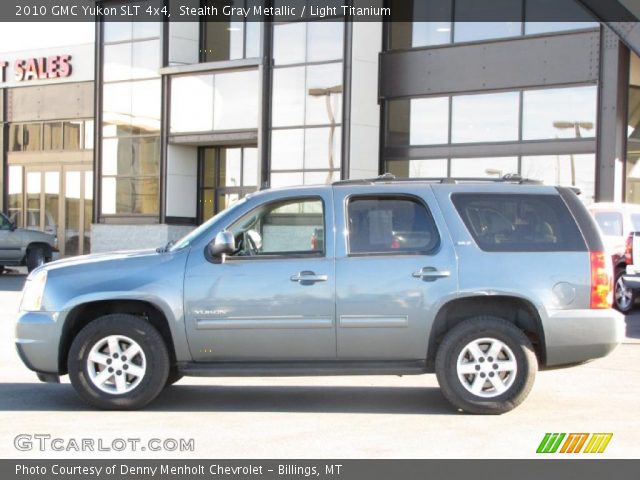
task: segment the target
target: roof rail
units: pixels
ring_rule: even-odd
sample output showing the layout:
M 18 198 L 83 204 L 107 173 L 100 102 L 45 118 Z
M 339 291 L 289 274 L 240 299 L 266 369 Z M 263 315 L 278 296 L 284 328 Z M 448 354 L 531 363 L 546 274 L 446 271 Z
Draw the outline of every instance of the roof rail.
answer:
M 455 178 L 456 177 L 420 178 L 398 178 L 394 175 L 390 173 L 385 173 L 377 177 L 365 179 L 356 179 L 340 180 L 332 183 L 332 185 L 371 185 L 376 183 L 391 182 L 421 182 L 447 184 L 472 183 L 505 183 L 520 184 L 541 185 L 544 183 L 540 180 L 524 178 L 518 174 L 508 173 L 499 178 L 483 177 Z

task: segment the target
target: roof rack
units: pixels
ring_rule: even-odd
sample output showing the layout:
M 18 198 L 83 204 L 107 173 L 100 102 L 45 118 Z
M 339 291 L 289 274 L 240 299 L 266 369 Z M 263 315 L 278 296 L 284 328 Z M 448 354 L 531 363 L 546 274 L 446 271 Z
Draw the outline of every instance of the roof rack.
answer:
M 518 174 L 509 173 L 497 178 L 480 177 L 460 178 L 451 177 L 431 178 L 398 178 L 394 175 L 390 173 L 385 173 L 377 177 L 365 179 L 340 180 L 332 183 L 332 185 L 371 185 L 376 183 L 395 182 L 421 182 L 447 184 L 474 183 L 505 183 L 518 184 L 541 185 L 544 183 L 540 180 L 524 178 Z

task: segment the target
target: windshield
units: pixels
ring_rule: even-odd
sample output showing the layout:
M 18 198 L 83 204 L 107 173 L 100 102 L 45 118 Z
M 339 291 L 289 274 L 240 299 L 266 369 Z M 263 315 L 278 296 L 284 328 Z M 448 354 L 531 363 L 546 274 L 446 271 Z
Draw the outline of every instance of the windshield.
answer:
M 218 213 L 210 219 L 174 243 L 168 250 L 171 251 L 175 251 L 180 250 L 189 246 L 194 242 L 206 231 L 224 214 L 228 213 L 230 209 L 234 209 L 246 202 L 248 196 L 242 199 L 241 199 L 228 209 L 226 209 Z

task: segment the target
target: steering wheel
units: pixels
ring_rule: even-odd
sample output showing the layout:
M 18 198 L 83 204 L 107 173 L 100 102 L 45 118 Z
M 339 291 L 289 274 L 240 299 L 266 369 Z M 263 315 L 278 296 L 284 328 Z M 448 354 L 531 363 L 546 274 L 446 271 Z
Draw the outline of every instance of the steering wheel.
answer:
M 245 254 L 249 256 L 255 256 L 258 252 L 257 246 L 254 241 L 249 234 L 248 230 L 242 233 L 243 250 Z

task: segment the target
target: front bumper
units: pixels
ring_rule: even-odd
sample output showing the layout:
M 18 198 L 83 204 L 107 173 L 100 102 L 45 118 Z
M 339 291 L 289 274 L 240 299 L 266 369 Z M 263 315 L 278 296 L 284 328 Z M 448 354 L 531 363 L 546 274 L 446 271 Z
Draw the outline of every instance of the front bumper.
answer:
M 25 365 L 30 369 L 40 374 L 59 374 L 58 350 L 61 337 L 61 315 L 57 312 L 20 312 L 15 328 L 15 343 L 18 354 Z
M 551 366 L 578 363 L 605 356 L 621 343 L 625 335 L 625 327 L 624 316 L 615 310 L 611 309 L 596 309 L 590 310 L 563 310 L 551 311 L 543 325 L 545 334 L 546 348 L 546 365 Z

